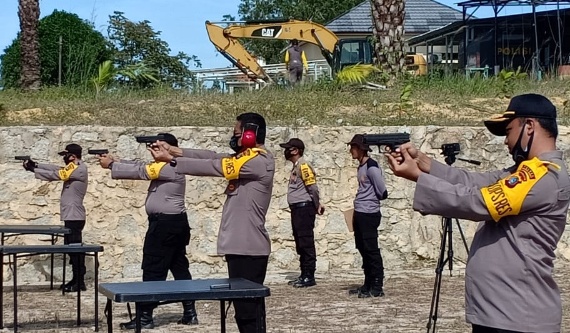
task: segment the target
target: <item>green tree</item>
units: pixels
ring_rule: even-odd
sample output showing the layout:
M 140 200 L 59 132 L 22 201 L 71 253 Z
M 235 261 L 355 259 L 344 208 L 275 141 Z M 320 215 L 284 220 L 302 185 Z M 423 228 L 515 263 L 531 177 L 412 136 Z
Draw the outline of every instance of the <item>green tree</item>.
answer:
M 74 14 L 56 10 L 51 14 L 41 19 L 38 26 L 39 38 L 39 51 L 41 67 L 41 85 L 58 85 L 60 45 L 62 60 L 62 85 L 79 85 L 84 83 L 97 73 L 99 64 L 106 60 L 110 59 L 110 53 L 107 48 L 107 43 L 103 35 L 94 29 L 93 25 Z M 21 71 L 20 61 L 21 57 L 20 47 L 21 43 L 20 33 L 9 47 L 5 49 L 3 54 L 0 58 L 2 65 L 0 69 L 0 75 L 2 83 L 5 87 L 20 87 L 19 79 Z M 59 42 L 60 36 L 62 41 L 61 46 Z
M 190 56 L 182 52 L 172 56 L 170 54 L 171 50 L 166 42 L 160 38 L 161 31 L 154 31 L 149 21 L 133 22 L 126 18 L 123 12 L 116 12 L 110 16 L 108 31 L 108 37 L 113 53 L 113 58 L 118 69 L 123 69 L 135 66 L 142 62 L 160 82 L 173 87 L 190 87 L 193 81 L 193 75 L 189 68 L 192 63 L 194 67 L 202 67 L 199 60 L 195 55 Z M 139 81 L 133 81 L 127 76 L 120 76 L 119 82 L 124 85 L 135 85 L 140 87 L 143 81 L 143 86 L 149 86 L 155 84 L 153 80 Z
M 291 18 L 299 20 L 310 20 L 317 23 L 325 24 L 344 13 L 363 1 L 364 0 L 298 0 L 294 1 L 288 0 L 241 0 L 238 11 L 241 20 L 263 20 L 281 18 Z M 265 59 L 267 63 L 282 63 L 284 57 L 281 53 L 288 43 L 287 41 L 251 40 L 244 40 L 243 42 L 246 48 L 254 54 Z

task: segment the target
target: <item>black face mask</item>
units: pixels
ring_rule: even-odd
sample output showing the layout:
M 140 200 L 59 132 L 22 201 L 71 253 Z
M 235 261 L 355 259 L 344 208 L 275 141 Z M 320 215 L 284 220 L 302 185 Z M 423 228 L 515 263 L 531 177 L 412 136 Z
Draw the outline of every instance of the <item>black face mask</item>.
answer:
M 519 136 L 517 141 L 511 151 L 511 154 L 514 161 L 517 166 L 524 161 L 528 159 L 530 149 L 533 141 L 534 133 L 532 133 L 529 139 L 526 149 L 523 149 L 521 144 L 523 133 L 524 135 L 524 130 L 526 126 L 526 122 L 522 128 Z
M 236 152 L 237 153 L 239 153 L 243 148 L 242 146 L 238 145 L 238 142 L 241 136 L 241 135 L 237 136 L 232 136 L 229 143 L 230 148 Z
M 71 161 L 71 159 L 70 161 L 71 156 L 72 155 L 68 154 L 64 156 L 63 159 L 65 164 L 67 165 L 72 162 Z
M 293 155 L 291 150 L 289 149 L 288 149 L 284 151 L 284 156 L 286 160 L 289 160 Z

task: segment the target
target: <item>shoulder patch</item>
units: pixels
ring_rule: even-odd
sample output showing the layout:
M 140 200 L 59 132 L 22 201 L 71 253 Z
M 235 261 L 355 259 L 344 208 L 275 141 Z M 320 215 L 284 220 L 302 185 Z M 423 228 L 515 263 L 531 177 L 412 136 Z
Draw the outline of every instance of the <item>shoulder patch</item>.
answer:
M 154 180 L 159 178 L 161 169 L 167 164 L 164 162 L 153 162 L 145 166 L 146 172 L 150 179 Z
M 486 206 L 490 214 L 494 221 L 498 222 L 502 217 L 519 214 L 523 203 L 532 188 L 548 171 L 548 167 L 551 163 L 542 161 L 537 158 L 531 160 L 522 162 L 514 173 L 500 180 L 493 184 L 480 189 Z
M 308 186 L 316 184 L 316 178 L 314 173 L 311 167 L 306 163 L 303 163 L 300 165 L 301 177 L 306 187 L 307 186 Z
M 265 153 L 265 151 L 261 149 L 254 148 L 252 149 L 248 149 L 241 153 L 235 156 L 224 158 L 222 160 L 222 170 L 224 177 L 228 180 L 234 180 L 239 178 L 239 174 L 241 169 L 245 163 L 257 156 L 260 152 Z
M 68 181 L 71 175 L 78 167 L 79 166 L 72 162 L 70 162 L 70 163 L 63 168 L 62 168 L 58 171 L 60 179 L 63 181 Z

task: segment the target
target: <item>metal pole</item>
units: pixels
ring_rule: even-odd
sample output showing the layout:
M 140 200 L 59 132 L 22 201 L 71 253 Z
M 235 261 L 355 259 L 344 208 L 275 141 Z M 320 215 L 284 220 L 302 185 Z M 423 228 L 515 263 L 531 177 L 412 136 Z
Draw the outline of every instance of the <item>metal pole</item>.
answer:
M 560 1 L 558 0 L 557 1 L 557 23 L 558 37 L 558 41 L 557 46 L 559 54 L 559 61 L 558 65 L 561 66 L 562 64 L 562 45 L 561 28 L 560 9 L 559 5 Z
M 537 80 L 540 80 L 539 75 L 539 66 L 538 59 L 539 55 L 538 34 L 537 29 L 536 10 L 536 6 L 534 1 L 532 1 L 533 17 L 534 24 L 535 44 L 535 48 L 533 66 L 533 70 L 535 77 L 536 75 Z
M 62 37 L 60 34 L 59 39 L 59 49 L 58 68 L 58 86 L 61 86 L 62 68 Z
M 499 25 L 497 21 L 497 5 L 496 1 L 493 1 L 493 11 L 495 14 L 495 23 L 494 21 L 495 26 L 493 30 L 495 31 L 495 39 L 494 37 L 495 48 L 494 52 L 493 52 L 495 56 L 495 64 L 494 62 L 493 67 L 494 69 L 496 65 L 497 66 L 497 42 L 497 37 L 498 35 L 497 30 Z

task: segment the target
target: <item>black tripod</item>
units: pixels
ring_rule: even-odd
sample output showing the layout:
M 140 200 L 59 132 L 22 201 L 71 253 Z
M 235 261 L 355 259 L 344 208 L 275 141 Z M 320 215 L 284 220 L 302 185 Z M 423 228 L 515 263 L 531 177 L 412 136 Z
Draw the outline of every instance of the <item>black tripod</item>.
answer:
M 427 333 L 435 332 L 438 315 L 438 308 L 440 296 L 442 273 L 447 263 L 448 265 L 451 277 L 452 274 L 453 266 L 453 258 L 454 254 L 453 249 L 453 219 L 455 221 L 467 253 L 469 253 L 468 246 L 463 232 L 459 223 L 459 220 L 448 217 L 442 217 L 442 226 L 443 232 L 440 247 L 440 252 L 435 272 L 436 272 L 428 324 L 427 325 Z M 456 155 L 459 151 L 459 144 L 452 144 L 448 145 L 442 145 L 442 155 L 445 155 L 445 161 L 450 167 L 455 161 Z M 479 161 L 457 158 L 457 159 L 468 162 L 473 164 L 480 165 Z M 445 251 L 447 244 L 447 258 L 445 258 Z

